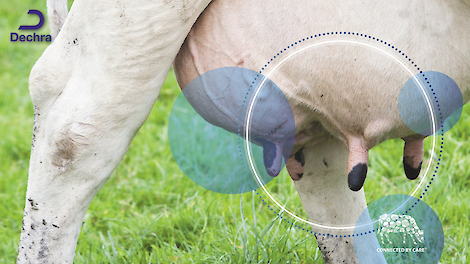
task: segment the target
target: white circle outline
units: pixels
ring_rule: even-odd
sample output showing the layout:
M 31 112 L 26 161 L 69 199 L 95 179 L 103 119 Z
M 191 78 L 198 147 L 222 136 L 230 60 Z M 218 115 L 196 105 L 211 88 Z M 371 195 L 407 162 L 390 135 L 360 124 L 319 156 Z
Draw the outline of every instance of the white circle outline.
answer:
M 262 183 L 259 177 L 257 169 L 255 168 L 252 156 L 252 151 L 249 142 L 250 124 L 254 103 L 261 89 L 256 89 L 253 99 L 250 103 L 249 109 L 247 115 L 247 121 L 245 129 L 245 146 L 247 150 L 249 164 L 251 170 L 254 174 L 260 186 L 268 196 L 280 209 L 301 222 L 317 227 L 321 228 L 339 230 L 347 230 L 356 228 L 356 226 L 336 227 L 327 226 L 314 223 L 299 217 L 288 210 L 277 201 L 269 192 Z M 427 105 L 431 113 L 432 124 L 435 124 L 435 119 L 433 108 L 425 91 L 420 82 L 412 71 L 407 68 L 403 63 L 393 56 L 385 51 L 369 44 L 348 40 L 335 40 L 331 41 L 326 41 L 318 43 L 302 48 L 286 57 L 270 71 L 265 75 L 263 80 L 258 87 L 262 87 L 272 72 L 274 72 L 280 65 L 293 56 L 307 49 L 321 45 L 327 44 L 344 43 L 350 43 L 357 44 L 369 47 L 379 51 L 390 57 L 406 69 L 418 85 L 425 97 Z M 423 183 L 432 163 L 430 161 L 425 171 L 423 178 L 407 200 L 399 207 L 394 211 L 398 210 L 402 206 L 411 199 Z M 434 137 L 430 159 L 432 162 L 434 153 L 436 136 Z M 435 135 L 436 131 L 435 125 L 432 125 L 432 135 Z

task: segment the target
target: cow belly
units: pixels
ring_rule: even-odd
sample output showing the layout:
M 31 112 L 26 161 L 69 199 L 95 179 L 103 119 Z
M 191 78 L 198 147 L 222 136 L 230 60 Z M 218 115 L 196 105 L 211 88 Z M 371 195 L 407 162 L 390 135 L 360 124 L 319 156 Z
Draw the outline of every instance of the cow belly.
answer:
M 470 36 L 470 25 L 465 21 L 470 15 L 470 6 L 462 1 L 452 1 L 446 4 L 439 1 L 429 1 L 424 5 L 418 1 L 385 2 L 369 1 L 358 3 L 354 1 L 344 1 L 340 4 L 321 1 L 238 1 L 218 0 L 212 2 L 192 28 L 174 63 L 175 71 L 179 84 L 183 87 L 202 73 L 221 67 L 243 67 L 258 71 L 279 51 L 298 40 L 318 33 L 338 31 L 355 32 L 369 35 L 388 41 L 405 52 L 425 70 L 441 71 L 454 79 L 462 90 L 465 102 L 469 101 L 470 67 L 470 50 L 468 43 Z M 395 52 L 381 44 L 375 45 L 384 52 L 363 45 L 351 43 L 333 43 L 310 48 L 294 56 L 270 73 L 269 78 L 275 82 L 286 95 L 293 109 L 296 122 L 297 133 L 304 142 L 313 142 L 325 136 L 325 129 L 348 145 L 358 142 L 364 149 L 368 149 L 389 138 L 405 137 L 414 134 L 401 120 L 398 110 L 398 97 L 403 84 L 412 76 L 385 53 Z M 340 40 L 345 38 L 333 36 L 327 40 Z M 296 47 L 292 47 L 291 54 L 295 52 Z

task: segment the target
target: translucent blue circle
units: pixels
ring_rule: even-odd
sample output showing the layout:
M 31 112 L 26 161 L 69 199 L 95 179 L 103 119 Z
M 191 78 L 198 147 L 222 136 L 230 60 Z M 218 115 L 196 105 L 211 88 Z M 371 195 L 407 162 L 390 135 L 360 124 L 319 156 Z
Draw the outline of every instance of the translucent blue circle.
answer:
M 417 80 L 411 78 L 405 83 L 400 92 L 398 103 L 400 116 L 406 125 L 415 132 L 424 136 L 428 136 L 432 134 L 433 122 L 431 117 L 433 112 L 434 118 L 434 126 L 435 130 L 442 134 L 441 126 L 444 126 L 444 133 L 453 127 L 459 119 L 462 111 L 463 103 L 463 98 L 460 90 L 457 84 L 448 76 L 442 73 L 433 71 L 426 71 L 415 76 Z M 432 113 L 430 110 L 428 101 L 432 107 Z
M 260 187 L 247 165 L 244 138 L 247 109 L 255 91 L 259 90 L 254 109 L 250 126 L 251 144 L 255 165 L 261 173 L 261 181 L 265 184 L 269 183 L 285 165 L 285 160 L 290 157 L 295 137 L 295 122 L 292 110 L 288 101 L 280 89 L 271 81 L 267 79 L 262 75 L 248 69 L 235 67 L 227 67 L 217 69 L 204 73 L 189 83 L 175 101 L 169 118 L 168 133 L 171 151 L 177 163 L 183 172 L 192 180 L 199 185 L 214 192 L 230 194 L 249 192 Z
M 429 264 L 438 263 L 442 253 L 444 244 L 444 235 L 441 222 L 435 212 L 425 203 L 414 197 L 398 194 L 384 197 L 371 203 L 363 212 L 358 219 L 354 233 L 353 245 L 358 261 L 362 264 L 393 263 L 418 263 Z

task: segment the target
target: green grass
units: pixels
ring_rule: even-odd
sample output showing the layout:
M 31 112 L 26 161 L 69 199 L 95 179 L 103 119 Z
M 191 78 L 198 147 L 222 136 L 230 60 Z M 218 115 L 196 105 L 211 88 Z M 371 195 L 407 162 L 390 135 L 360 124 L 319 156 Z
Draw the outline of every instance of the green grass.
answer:
M 93 201 L 85 218 L 77 248 L 75 263 L 306 263 L 323 263 L 314 238 L 282 222 L 251 193 L 240 195 L 229 195 L 213 193 L 200 187 L 186 177 L 175 163 L 169 147 L 167 132 L 168 119 L 172 105 L 179 92 L 174 76 L 171 72 L 147 121 L 134 140 L 127 154 L 109 181 Z M 33 111 L 28 92 L 28 73 L 47 45 L 43 43 L 9 43 L 10 32 L 16 32 L 19 25 L 35 22 L 27 14 L 28 9 L 37 9 L 45 12 L 44 3 L 35 1 L 3 2 L 0 12 L 0 221 L 0 263 L 14 263 L 16 256 L 24 205 L 33 117 Z M 445 235 L 445 245 L 441 263 L 465 263 L 470 249 L 470 190 L 470 105 L 467 105 L 457 126 L 445 135 L 444 152 L 438 175 L 424 200 L 433 208 L 442 221 Z M 371 150 L 369 176 L 365 184 L 366 195 L 369 203 L 387 194 L 410 193 L 414 182 L 406 181 L 401 164 L 403 142 L 399 140 L 390 140 Z M 284 171 L 282 175 L 269 184 L 269 188 L 279 200 L 301 216 L 303 211 L 290 179 Z M 430 139 L 426 140 L 426 149 L 429 150 Z

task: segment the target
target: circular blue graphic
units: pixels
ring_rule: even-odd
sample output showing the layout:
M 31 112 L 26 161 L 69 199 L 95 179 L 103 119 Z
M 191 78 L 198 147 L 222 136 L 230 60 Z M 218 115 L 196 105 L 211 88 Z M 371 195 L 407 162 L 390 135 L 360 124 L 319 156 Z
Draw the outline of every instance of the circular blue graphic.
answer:
M 294 51 L 289 49 L 298 44 L 308 42 L 318 38 L 328 38 L 328 36 L 338 35 L 358 37 L 367 39 L 373 42 L 378 42 L 393 50 L 405 60 L 412 64 L 411 71 L 407 66 L 403 65 L 410 73 L 417 70 L 424 77 L 423 71 L 420 68 L 412 59 L 412 58 L 390 43 L 381 39 L 373 37 L 372 36 L 353 32 L 338 32 L 326 32 L 321 34 L 308 36 L 304 39 L 300 39 L 296 42 L 292 43 L 284 48 L 279 50 L 279 52 L 268 60 L 259 72 L 270 76 L 270 67 L 274 66 L 274 69 L 280 65 L 275 62 L 281 60 L 280 63 L 284 62 L 282 55 L 288 54 L 292 51 L 295 53 L 306 50 L 306 48 L 325 43 L 333 43 L 330 41 L 320 42 Z M 319 233 L 312 231 L 311 227 L 305 228 L 300 225 L 294 225 L 294 222 L 287 221 L 287 219 L 278 213 L 280 211 L 285 213 L 304 223 L 308 223 L 312 226 L 318 226 L 318 225 L 295 215 L 283 206 L 270 195 L 266 188 L 263 188 L 268 197 L 277 205 L 274 207 L 267 206 L 271 211 L 289 224 L 309 233 L 322 236 L 334 236 L 330 233 Z M 440 145 L 441 150 L 439 154 L 438 161 L 431 179 L 428 184 L 427 188 L 422 193 L 420 200 L 428 190 L 436 174 L 442 157 L 444 137 L 442 135 Z M 457 111 L 456 114 L 448 118 L 448 121 L 454 117 L 454 122 L 445 122 L 453 125 L 443 125 L 438 129 L 441 135 L 444 133 L 444 127 L 448 127 L 447 131 L 458 121 Z M 413 193 L 417 192 L 420 185 L 424 182 L 427 173 L 425 173 L 421 181 L 418 185 Z M 257 194 L 264 204 L 267 204 L 258 191 Z M 336 237 L 351 237 L 351 233 L 347 235 L 336 235 Z M 363 44 L 363 43 L 347 40 L 358 44 Z M 434 76 L 434 72 L 426 72 L 433 76 Z M 438 99 L 435 92 L 434 95 L 434 100 Z M 440 108 L 437 113 L 441 116 Z M 354 227 L 344 227 L 347 229 L 355 228 Z M 455 88 L 457 85 L 450 85 Z M 434 144 L 432 150 L 434 153 Z M 433 159 L 433 155 L 431 154 L 431 159 Z
M 247 112 L 247 104 L 251 102 L 255 91 L 259 91 L 254 106 L 250 127 L 250 142 L 253 152 L 255 167 L 260 168 L 262 183 L 266 184 L 279 174 L 291 154 L 295 137 L 295 122 L 293 113 L 289 103 L 282 91 L 271 81 L 260 74 L 248 69 L 235 67 L 227 67 L 213 70 L 205 73 L 196 78 L 185 87 L 174 103 L 169 119 L 168 134 L 170 145 L 174 158 L 181 169 L 190 179 L 201 186 L 214 192 L 230 194 L 249 192 L 260 187 L 245 164 L 246 151 L 242 144 L 245 128 L 244 122 Z
M 362 264 L 391 263 L 418 263 L 429 264 L 438 263 L 443 250 L 444 242 L 444 235 L 441 222 L 435 212 L 425 203 L 414 197 L 398 194 L 384 197 L 371 203 L 363 212 L 357 221 L 353 239 L 354 248 L 358 261 Z
M 433 71 L 427 71 L 422 73 L 415 75 L 416 79 L 411 77 L 403 86 L 400 93 L 398 103 L 400 116 L 406 125 L 415 132 L 425 136 L 433 135 L 433 122 L 430 111 L 432 110 L 434 114 L 434 128 L 436 132 L 444 125 L 444 131 L 439 133 L 445 133 L 455 125 L 459 119 L 462 111 L 463 103 L 463 98 L 460 90 L 457 84 L 448 76 L 442 73 Z M 428 106 L 431 105 L 431 109 Z

